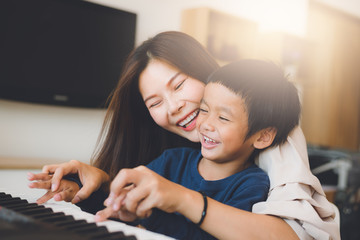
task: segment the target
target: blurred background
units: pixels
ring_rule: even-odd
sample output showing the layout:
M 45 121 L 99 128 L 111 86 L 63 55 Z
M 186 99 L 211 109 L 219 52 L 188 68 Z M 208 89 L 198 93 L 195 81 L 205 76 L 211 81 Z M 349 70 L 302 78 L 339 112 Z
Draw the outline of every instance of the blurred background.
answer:
M 258 58 L 273 61 L 283 66 L 290 79 L 295 82 L 301 94 L 302 108 L 301 126 L 308 143 L 310 165 L 324 186 L 329 199 L 337 204 L 347 219 L 359 219 L 359 202 L 360 122 L 360 1 L 355 0 L 171 0 L 92 0 L 87 2 L 102 7 L 100 11 L 122 10 L 136 15 L 135 27 L 122 35 L 133 36 L 133 47 L 162 31 L 171 30 L 183 31 L 198 39 L 221 64 L 244 58 Z M 0 96 L 0 168 L 39 168 L 43 165 L 76 159 L 85 162 L 89 162 L 105 113 L 105 108 L 83 106 L 78 104 L 60 104 L 65 96 L 55 96 L 61 102 L 56 104 L 13 99 Z M 117 29 L 100 26 L 110 39 Z M 2 33 L 11 25 L 11 21 L 7 19 L 8 26 L 0 25 Z M 26 4 L 41 4 L 42 1 L 32 0 Z M 3 60 L 0 69 L 5 70 L 7 61 Z M 355 221 L 344 222 L 350 227 Z M 352 232 L 343 226 L 343 232 Z M 7 49 L 4 42 L 0 48 Z M 352 237 L 343 235 L 344 240 Z M 7 2 L 22 2 L 17 0 Z M 1 83 L 5 78 L 0 78 Z

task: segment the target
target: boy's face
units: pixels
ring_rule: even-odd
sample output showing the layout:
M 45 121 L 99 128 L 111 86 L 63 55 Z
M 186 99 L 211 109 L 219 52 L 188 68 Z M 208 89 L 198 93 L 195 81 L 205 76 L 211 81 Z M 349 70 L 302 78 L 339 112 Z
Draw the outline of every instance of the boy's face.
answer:
M 244 142 L 248 129 L 248 116 L 243 99 L 219 83 L 209 83 L 205 88 L 204 96 L 200 105 L 200 111 L 197 122 L 197 128 L 199 133 L 199 137 L 202 145 L 201 149 L 203 157 L 209 160 L 223 163 L 238 160 L 246 161 L 254 149 L 252 143 L 254 139 L 251 137 Z

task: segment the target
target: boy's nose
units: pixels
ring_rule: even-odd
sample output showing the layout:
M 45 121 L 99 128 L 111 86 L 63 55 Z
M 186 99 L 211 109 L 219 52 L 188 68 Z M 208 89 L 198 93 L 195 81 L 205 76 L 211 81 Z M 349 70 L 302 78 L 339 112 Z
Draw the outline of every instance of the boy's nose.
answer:
M 200 129 L 207 131 L 214 131 L 215 129 L 214 125 L 212 123 L 211 117 L 205 117 L 207 118 L 203 118 L 201 121 L 200 123 L 199 121 Z

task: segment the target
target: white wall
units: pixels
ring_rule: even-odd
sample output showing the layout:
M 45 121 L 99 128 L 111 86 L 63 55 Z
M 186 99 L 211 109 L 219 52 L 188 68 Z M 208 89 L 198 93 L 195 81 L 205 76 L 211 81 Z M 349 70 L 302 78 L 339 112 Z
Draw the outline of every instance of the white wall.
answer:
M 104 115 L 104 110 L 84 109 L 78 108 L 60 107 L 0 100 L 0 158 L 24 158 L 28 158 L 35 162 L 38 158 L 42 163 L 45 159 L 50 163 L 55 160 L 65 161 L 75 159 L 88 162 L 94 148 Z M 91 0 L 93 2 L 138 13 L 136 39 L 136 45 L 159 32 L 166 30 L 180 30 L 181 11 L 186 8 L 202 6 L 209 6 L 254 20 L 261 12 L 265 2 L 270 0 Z M 330 0 L 320 0 L 338 7 L 354 15 L 360 16 L 360 1 L 354 0 L 344 0 L 340 1 Z M 278 0 L 271 0 L 278 3 Z
M 69 160 L 74 158 L 84 161 L 88 160 L 94 147 L 102 122 L 104 114 L 104 110 L 93 110 L 77 108 L 60 107 L 0 100 L 0 157 L 22 158 L 37 159 L 43 161 L 47 159 L 50 162 L 54 160 Z

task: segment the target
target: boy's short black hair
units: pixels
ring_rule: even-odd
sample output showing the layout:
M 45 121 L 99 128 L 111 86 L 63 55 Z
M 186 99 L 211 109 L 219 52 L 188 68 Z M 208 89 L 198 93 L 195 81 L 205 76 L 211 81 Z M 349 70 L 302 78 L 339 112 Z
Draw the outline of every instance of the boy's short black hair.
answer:
M 276 136 L 271 146 L 276 146 L 286 141 L 287 137 L 292 129 L 299 124 L 301 109 L 298 92 L 294 84 L 285 77 L 282 69 L 273 63 L 259 60 L 249 59 L 244 59 L 224 66 L 217 70 L 209 76 L 207 83 L 213 82 L 220 83 L 242 97 L 245 103 L 248 116 L 248 131 L 246 139 L 260 130 L 270 127 L 276 128 L 277 132 Z

